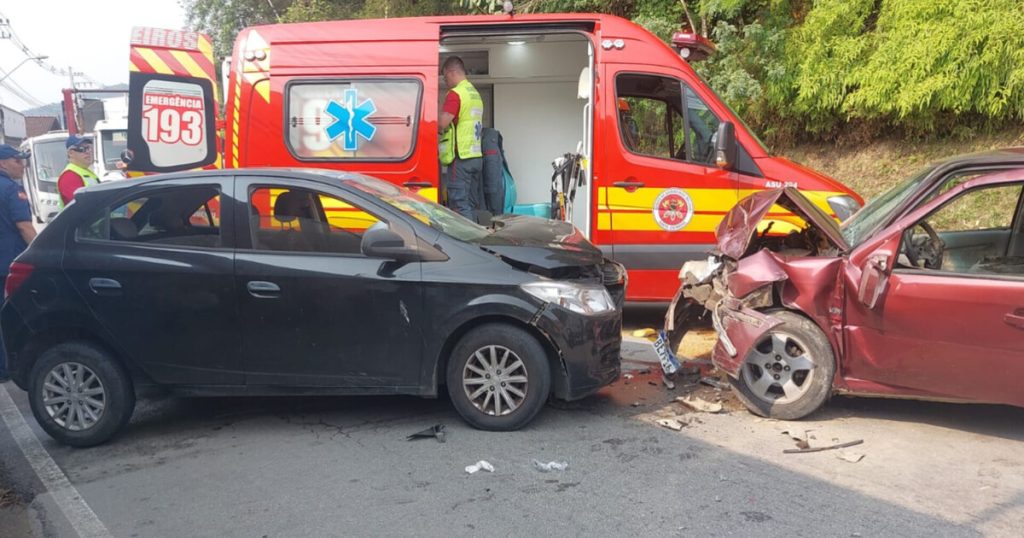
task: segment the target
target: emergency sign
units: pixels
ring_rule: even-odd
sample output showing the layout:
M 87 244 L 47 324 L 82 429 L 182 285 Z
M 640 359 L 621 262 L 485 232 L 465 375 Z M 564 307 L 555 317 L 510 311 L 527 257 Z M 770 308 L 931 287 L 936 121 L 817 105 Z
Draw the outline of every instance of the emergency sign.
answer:
M 183 161 L 201 161 L 206 158 L 208 150 L 205 138 L 206 128 L 205 124 L 206 114 L 203 89 L 197 84 L 176 81 L 152 80 L 145 84 L 143 91 L 142 119 L 141 126 L 143 139 L 148 146 L 152 162 L 157 166 L 172 166 Z
M 389 80 L 360 80 L 300 83 L 290 85 L 286 93 L 288 114 L 287 138 L 290 149 L 299 159 L 324 160 L 365 159 L 396 160 L 404 159 L 412 152 L 420 108 L 421 86 L 418 81 L 406 79 Z

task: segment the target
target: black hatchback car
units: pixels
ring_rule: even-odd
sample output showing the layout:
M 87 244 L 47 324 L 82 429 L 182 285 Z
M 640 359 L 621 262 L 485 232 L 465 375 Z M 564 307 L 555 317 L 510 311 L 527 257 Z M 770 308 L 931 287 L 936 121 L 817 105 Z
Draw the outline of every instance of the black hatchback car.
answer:
M 531 421 L 549 398 L 580 399 L 616 379 L 620 371 L 621 316 L 626 280 L 624 268 L 608 260 L 570 224 L 520 216 L 497 219 L 485 228 L 409 191 L 366 176 L 316 170 L 265 169 L 181 173 L 100 185 L 81 192 L 12 265 L 0 320 L 12 379 L 28 393 L 34 416 L 49 435 L 68 445 L 87 446 L 104 442 L 127 424 L 133 412 L 137 389 L 153 384 L 187 396 L 238 395 L 411 394 L 434 398 L 445 384 L 455 408 L 473 427 L 490 430 L 516 430 Z

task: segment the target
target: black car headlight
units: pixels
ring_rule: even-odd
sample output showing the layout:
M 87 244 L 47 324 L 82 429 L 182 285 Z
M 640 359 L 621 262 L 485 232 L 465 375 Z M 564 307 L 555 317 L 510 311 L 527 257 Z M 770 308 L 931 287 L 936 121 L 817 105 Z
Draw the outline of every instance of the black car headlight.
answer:
M 597 285 L 591 285 L 551 281 L 541 281 L 521 285 L 522 289 L 531 295 L 543 301 L 553 303 L 574 312 L 586 315 L 595 315 L 615 310 L 615 303 L 604 287 Z
M 828 198 L 827 201 L 833 212 L 840 221 L 844 221 L 858 211 L 861 207 L 856 199 L 849 195 L 836 195 Z

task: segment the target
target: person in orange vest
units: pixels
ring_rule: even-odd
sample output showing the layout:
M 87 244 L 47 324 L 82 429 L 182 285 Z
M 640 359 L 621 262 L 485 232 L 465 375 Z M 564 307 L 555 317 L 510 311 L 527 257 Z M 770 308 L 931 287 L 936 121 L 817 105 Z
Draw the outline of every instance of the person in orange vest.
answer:
M 69 162 L 58 179 L 58 190 L 60 194 L 60 201 L 59 206 L 61 210 L 73 200 L 75 192 L 82 188 L 100 183 L 98 178 L 89 167 L 94 163 L 93 138 L 70 135 L 66 142 L 66 146 Z

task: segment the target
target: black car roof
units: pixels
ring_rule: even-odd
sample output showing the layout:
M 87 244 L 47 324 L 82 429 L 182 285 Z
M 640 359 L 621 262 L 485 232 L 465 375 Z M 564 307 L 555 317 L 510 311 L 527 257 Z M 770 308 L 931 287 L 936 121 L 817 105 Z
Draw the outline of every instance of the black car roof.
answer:
M 124 189 L 128 189 L 138 186 L 185 178 L 194 178 L 198 180 L 221 177 L 241 175 L 261 177 L 280 177 L 284 174 L 294 178 L 301 178 L 325 181 L 340 186 L 342 181 L 346 180 L 365 181 L 375 179 L 361 174 L 342 171 L 315 168 L 279 167 L 262 167 L 260 168 L 241 168 L 206 170 L 196 170 L 153 175 L 118 181 L 106 181 L 89 188 L 89 192 L 105 192 Z

